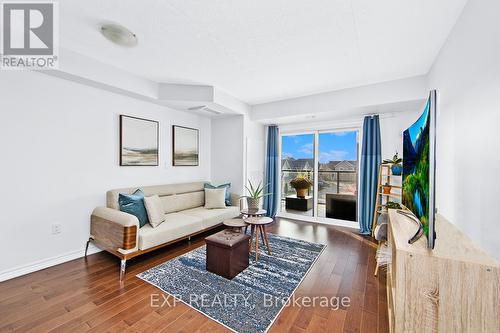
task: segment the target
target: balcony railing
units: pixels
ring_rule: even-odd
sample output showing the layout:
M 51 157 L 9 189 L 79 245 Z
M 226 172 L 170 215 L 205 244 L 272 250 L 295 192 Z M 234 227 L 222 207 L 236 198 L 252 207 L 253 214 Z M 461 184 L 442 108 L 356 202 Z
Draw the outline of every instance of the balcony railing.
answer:
M 318 170 L 318 204 L 325 204 L 325 197 L 326 193 L 340 193 L 357 194 L 357 171 L 324 170 Z M 313 170 L 281 169 L 281 199 L 284 200 L 286 196 L 293 195 L 295 194 L 295 190 L 290 186 L 289 182 L 299 174 L 305 174 L 309 176 L 312 181 L 314 174 Z M 309 192 L 313 192 L 311 188 Z

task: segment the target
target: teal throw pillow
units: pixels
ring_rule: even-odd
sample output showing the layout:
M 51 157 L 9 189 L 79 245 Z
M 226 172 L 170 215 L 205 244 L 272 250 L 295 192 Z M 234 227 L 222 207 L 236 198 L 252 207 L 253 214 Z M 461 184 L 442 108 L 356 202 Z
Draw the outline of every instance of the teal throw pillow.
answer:
M 149 222 L 147 213 L 146 209 L 144 205 L 144 193 L 139 189 L 132 194 L 124 194 L 120 193 L 118 201 L 119 203 L 120 211 L 128 213 L 133 215 L 138 218 L 140 227 L 142 227 Z
M 205 183 L 204 188 L 215 189 L 226 188 L 225 197 L 225 202 L 226 206 L 231 206 L 231 198 L 230 191 L 231 183 L 222 184 L 222 185 L 215 186 L 209 183 Z

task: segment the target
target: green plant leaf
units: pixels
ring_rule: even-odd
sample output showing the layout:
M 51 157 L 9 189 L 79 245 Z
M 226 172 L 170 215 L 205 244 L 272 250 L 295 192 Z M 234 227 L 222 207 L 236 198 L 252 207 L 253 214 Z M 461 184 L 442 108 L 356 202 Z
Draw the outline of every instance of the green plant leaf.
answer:
M 268 185 L 263 186 L 262 184 L 262 180 L 257 186 L 257 187 L 254 186 L 251 181 L 248 181 L 249 185 L 249 187 L 245 185 L 245 189 L 247 190 L 249 195 L 247 197 L 255 198 L 256 199 L 261 198 L 264 191 L 266 186 Z
M 253 185 L 251 181 L 249 181 L 249 183 L 251 191 L 250 192 L 252 196 L 254 192 L 255 194 L 255 191 Z
M 245 187 L 249 195 L 246 197 L 252 197 L 252 192 L 246 185 Z

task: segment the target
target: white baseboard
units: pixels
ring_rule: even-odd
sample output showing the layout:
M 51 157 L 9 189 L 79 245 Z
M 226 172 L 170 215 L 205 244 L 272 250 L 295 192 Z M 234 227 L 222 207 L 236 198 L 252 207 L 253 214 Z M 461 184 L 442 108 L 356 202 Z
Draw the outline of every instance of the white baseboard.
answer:
M 24 275 L 47 268 L 76 259 L 83 257 L 85 253 L 85 248 L 78 250 L 74 251 L 61 255 L 37 261 L 26 265 L 20 266 L 0 272 L 0 282 L 15 278 Z M 88 255 L 94 254 L 102 251 L 102 250 L 90 244 L 88 252 Z

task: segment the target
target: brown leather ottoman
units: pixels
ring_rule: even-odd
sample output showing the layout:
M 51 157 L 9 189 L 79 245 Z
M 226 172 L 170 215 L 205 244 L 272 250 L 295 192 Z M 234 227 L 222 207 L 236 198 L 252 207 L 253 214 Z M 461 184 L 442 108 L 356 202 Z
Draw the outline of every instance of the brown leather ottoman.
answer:
M 225 230 L 205 238 L 206 246 L 206 269 L 211 272 L 231 280 L 233 278 L 246 268 L 249 266 L 249 242 L 250 236 L 245 234 L 229 230 Z

